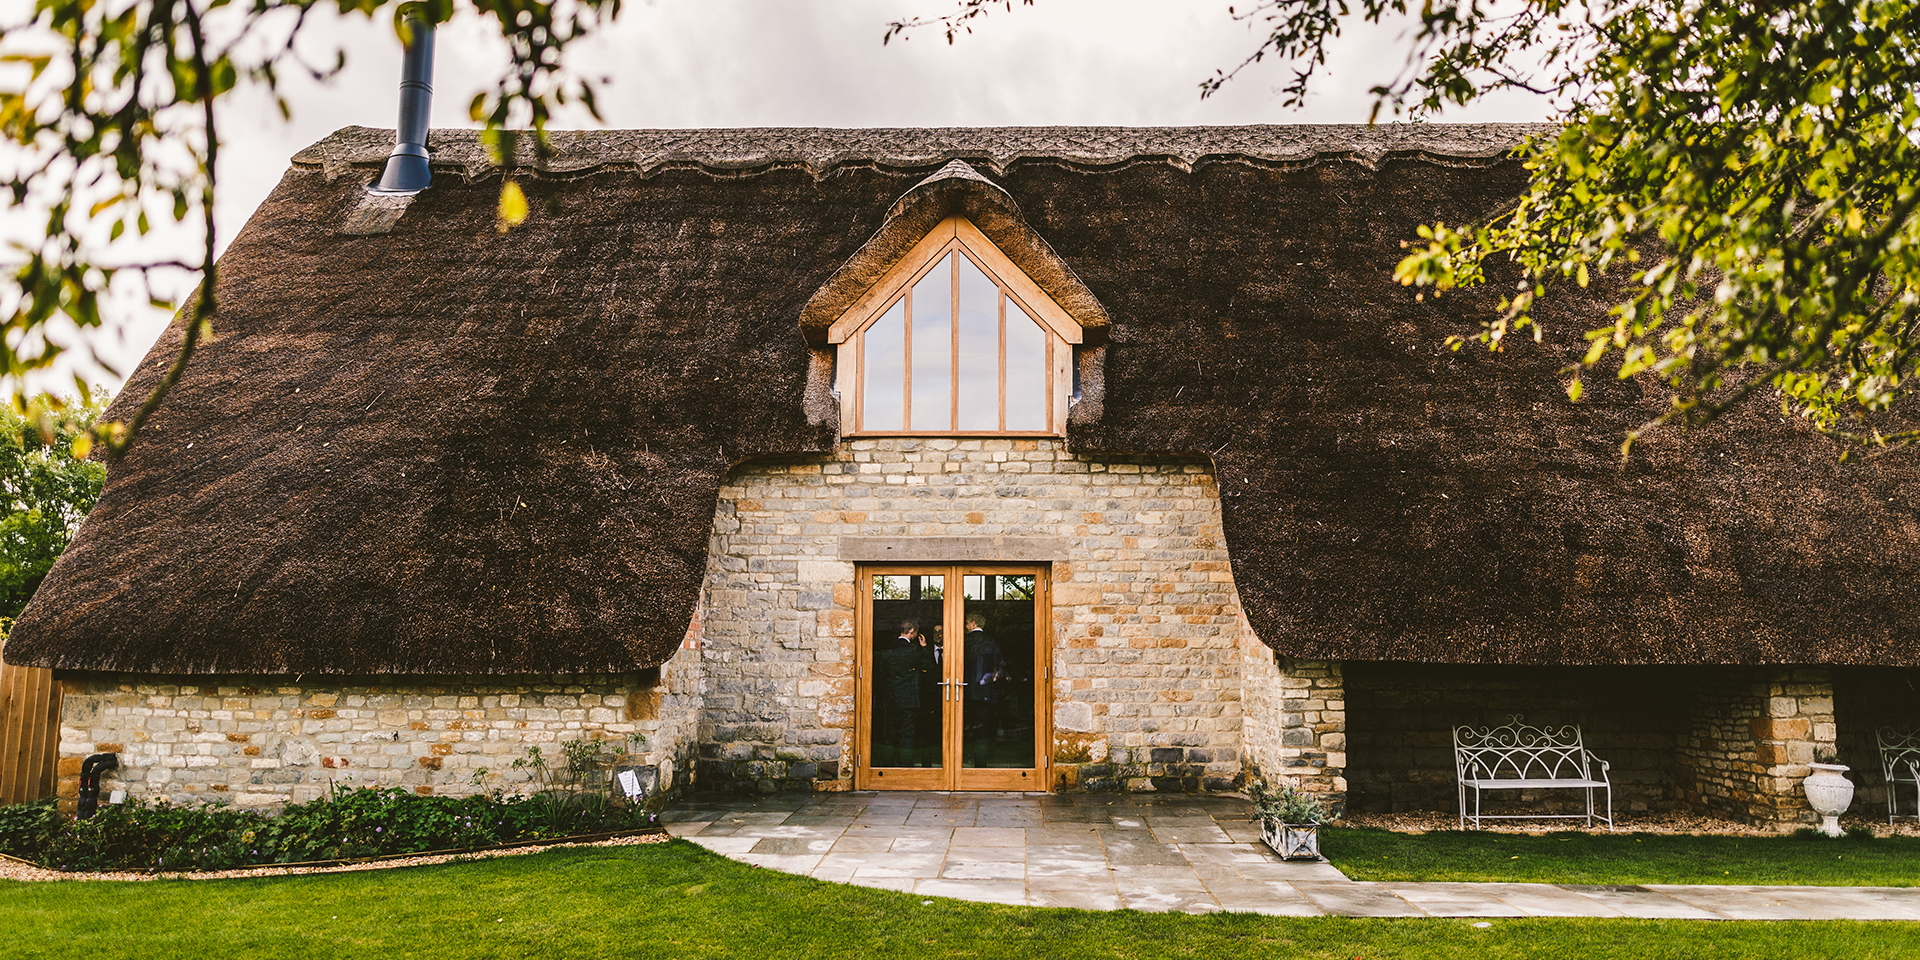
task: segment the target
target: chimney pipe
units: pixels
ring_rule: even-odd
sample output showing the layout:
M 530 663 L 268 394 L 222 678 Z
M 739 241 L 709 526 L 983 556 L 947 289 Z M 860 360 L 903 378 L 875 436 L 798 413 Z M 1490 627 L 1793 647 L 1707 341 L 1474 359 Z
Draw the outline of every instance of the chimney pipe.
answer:
M 400 10 L 406 42 L 400 91 L 399 116 L 396 143 L 378 180 L 370 189 L 373 193 L 412 195 L 428 187 L 431 181 L 427 148 L 434 44 L 434 27 L 420 4 L 408 4 Z

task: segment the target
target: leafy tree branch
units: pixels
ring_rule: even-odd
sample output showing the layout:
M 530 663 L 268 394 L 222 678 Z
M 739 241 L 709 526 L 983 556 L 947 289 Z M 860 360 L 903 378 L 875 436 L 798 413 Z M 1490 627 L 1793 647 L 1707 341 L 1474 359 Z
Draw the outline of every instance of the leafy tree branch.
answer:
M 157 274 L 183 268 L 198 274 L 195 289 L 175 321 L 184 326 L 180 349 L 165 374 L 124 423 L 96 423 L 82 446 L 97 443 L 109 458 L 120 455 L 175 385 L 218 320 L 216 178 L 223 101 L 243 85 L 266 89 L 284 115 L 290 110 L 278 87 L 288 70 L 324 79 L 344 66 L 344 53 L 327 64 L 310 63 L 299 44 L 315 11 L 327 7 L 343 15 L 393 14 L 396 32 L 405 33 L 403 10 L 437 24 L 465 12 L 493 21 L 507 43 L 511 63 L 495 87 L 470 105 L 499 161 L 510 165 L 521 157 L 515 137 L 530 131 L 537 163 L 552 153 L 544 134 L 555 106 L 576 101 L 598 117 L 591 85 L 563 71 L 566 47 L 618 13 L 618 0 L 271 0 L 38 0 L 26 18 L 0 24 L 0 163 L 13 209 L 45 220 L 44 236 L 14 242 L 4 264 L 8 281 L 0 290 L 0 374 L 11 387 L 16 406 L 26 407 L 28 377 L 52 369 L 64 350 L 48 333 L 67 322 L 84 334 L 103 325 L 103 303 L 118 281 L 152 291 Z M 198 224 L 198 246 L 191 257 L 138 255 L 158 219 Z M 509 176 L 503 189 L 503 212 L 520 192 Z
M 1673 406 L 1648 426 L 1704 423 L 1764 388 L 1822 431 L 1855 443 L 1884 447 L 1920 440 L 1920 431 L 1884 429 L 1882 412 L 1913 390 L 1920 347 L 1920 171 L 1920 3 L 1915 0 L 1769 0 L 1733 4 L 1683 0 L 1268 0 L 1230 11 L 1263 35 L 1249 57 L 1200 84 L 1205 96 L 1268 56 L 1290 64 L 1282 105 L 1300 105 L 1343 25 L 1357 21 L 1409 23 L 1408 59 L 1397 77 L 1372 89 L 1376 108 L 1419 118 L 1511 88 L 1545 94 L 1559 113 L 1558 131 L 1534 137 L 1517 151 L 1532 179 L 1514 205 L 1484 223 L 1427 226 L 1395 272 L 1401 282 L 1440 292 L 1486 282 L 1488 260 L 1511 260 L 1523 274 L 1496 317 L 1465 338 L 1497 350 L 1512 333 L 1543 334 L 1533 309 L 1557 287 L 1591 285 L 1604 275 L 1613 302 L 1608 325 L 1586 332 L 1587 351 L 1567 373 L 1568 394 L 1578 400 L 1584 376 L 1656 374 L 1674 387 Z M 951 16 L 895 23 L 891 32 L 941 24 L 950 40 L 1007 0 L 960 0 Z

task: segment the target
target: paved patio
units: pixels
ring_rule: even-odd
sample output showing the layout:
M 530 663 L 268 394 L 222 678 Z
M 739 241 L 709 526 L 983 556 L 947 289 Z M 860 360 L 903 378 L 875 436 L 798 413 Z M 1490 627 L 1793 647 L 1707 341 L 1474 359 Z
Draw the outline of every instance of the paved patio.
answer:
M 735 800 L 698 797 L 680 802 L 662 816 L 670 832 L 735 860 L 823 880 L 975 901 L 1038 906 L 1196 912 L 1227 910 L 1291 916 L 1452 917 L 1582 916 L 1715 919 L 1844 919 L 1920 921 L 1920 888 L 1666 886 L 1351 882 L 1332 865 L 1283 863 L 1260 843 L 1249 803 L 1227 797 L 1187 796 L 895 793 L 843 793 Z

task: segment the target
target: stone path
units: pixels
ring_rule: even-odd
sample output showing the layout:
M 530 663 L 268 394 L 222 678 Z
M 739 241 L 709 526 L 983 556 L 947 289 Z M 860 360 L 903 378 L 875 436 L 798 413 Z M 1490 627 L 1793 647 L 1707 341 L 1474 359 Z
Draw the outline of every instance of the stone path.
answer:
M 1196 912 L 1226 910 L 1290 916 L 1489 917 L 1569 916 L 1716 919 L 1839 919 L 1920 921 L 1920 888 L 1703 886 L 1597 886 L 1506 883 L 1353 883 L 1331 865 L 1282 863 L 1261 842 L 1247 802 L 1222 797 L 908 793 L 857 793 L 733 800 L 697 798 L 679 803 L 662 816 L 670 832 L 732 859 L 817 879 L 974 901 L 1040 906 Z

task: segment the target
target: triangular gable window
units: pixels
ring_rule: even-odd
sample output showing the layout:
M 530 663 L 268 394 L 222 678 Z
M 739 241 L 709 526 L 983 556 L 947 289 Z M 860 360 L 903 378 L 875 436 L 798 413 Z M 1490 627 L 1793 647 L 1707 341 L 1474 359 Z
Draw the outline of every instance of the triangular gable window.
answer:
M 1072 343 L 1081 342 L 1080 327 L 965 218 L 955 215 L 942 222 L 834 325 L 828 339 L 841 345 L 837 366 L 845 432 L 851 435 L 1063 435 L 1071 380 Z

